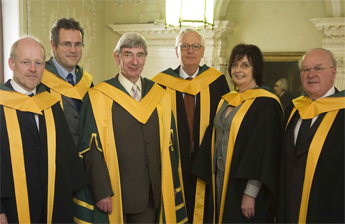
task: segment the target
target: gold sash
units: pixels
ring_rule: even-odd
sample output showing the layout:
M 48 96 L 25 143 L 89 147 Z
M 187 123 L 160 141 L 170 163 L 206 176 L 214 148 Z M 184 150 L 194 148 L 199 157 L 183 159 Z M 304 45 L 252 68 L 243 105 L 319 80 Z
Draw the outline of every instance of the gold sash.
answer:
M 92 76 L 84 70 L 83 75 L 80 81 L 74 86 L 64 80 L 46 69 L 45 70 L 41 82 L 51 89 L 51 94 L 53 95 L 60 100 L 61 107 L 63 108 L 62 100 L 61 99 L 61 95 L 67 96 L 67 97 L 75 99 L 82 100 L 84 96 L 90 87 L 92 82 Z
M 217 113 L 224 101 L 227 101 L 229 105 L 236 107 L 242 104 L 242 105 L 235 115 L 232 121 L 230 130 L 229 135 L 228 146 L 225 169 L 222 195 L 220 209 L 219 223 L 222 223 L 224 208 L 225 201 L 231 165 L 233 152 L 238 132 L 244 117 L 254 101 L 258 97 L 267 97 L 275 99 L 279 104 L 280 102 L 277 96 L 265 90 L 261 89 L 249 89 L 242 93 L 240 93 L 233 91 L 222 96 L 223 99 L 220 102 L 217 111 Z M 212 143 L 212 170 L 213 168 L 214 146 Z M 215 130 L 213 128 L 213 133 L 212 142 L 214 142 Z M 212 183 L 215 188 L 214 175 L 213 174 Z M 215 202 L 215 190 L 213 195 L 214 195 L 213 201 Z M 214 173 L 214 170 L 211 171 Z
M 6 122 L 9 141 L 14 184 L 18 218 L 19 223 L 31 223 L 27 188 L 25 167 L 21 133 L 16 110 L 31 112 L 42 115 L 42 110 L 43 110 L 46 123 L 47 135 L 48 161 L 48 184 L 47 207 L 47 223 L 52 223 L 53 208 L 54 202 L 56 165 L 55 167 L 56 155 L 56 137 L 54 117 L 52 111 L 51 106 L 59 101 L 50 94 L 46 92 L 40 93 L 32 97 L 27 96 L 17 92 L 0 90 L 1 95 L 0 104 L 4 106 L 4 114 Z
M 177 91 L 193 95 L 200 93 L 200 109 L 200 120 L 199 145 L 200 145 L 204 136 L 206 130 L 209 124 L 210 110 L 210 98 L 209 85 L 222 75 L 222 73 L 213 68 L 209 68 L 209 69 L 198 75 L 193 79 L 191 81 L 177 77 L 172 76 L 164 73 L 160 73 L 153 78 L 152 80 L 167 87 L 167 92 L 171 95 L 172 109 L 175 118 L 176 126 L 177 128 L 176 90 Z M 206 182 L 197 177 L 196 190 L 193 223 L 202 223 L 203 221 L 204 208 L 205 194 Z M 180 183 L 183 183 L 182 176 L 182 170 L 180 164 L 179 171 Z M 183 191 L 183 184 L 181 184 Z M 183 194 L 184 202 L 185 200 L 184 196 Z
M 207 87 L 214 81 L 219 77 L 223 74 L 222 73 L 213 68 L 209 68 L 209 69 L 198 75 L 190 81 L 179 77 L 175 77 L 164 73 L 160 73 L 156 75 L 156 76 L 152 78 L 153 81 L 170 88 L 180 92 L 186 93 L 192 95 L 196 95 L 203 89 Z
M 122 91 L 106 83 L 103 82 L 89 90 L 89 94 L 97 127 L 102 145 L 106 163 L 107 163 L 113 191 L 116 197 L 111 200 L 113 210 L 109 217 L 109 223 L 123 223 L 123 217 L 120 179 L 115 140 L 113 130 L 111 107 L 114 101 L 120 105 L 141 123 L 145 124 L 151 115 L 153 111 L 157 108 L 159 120 L 162 168 L 162 191 L 164 208 L 166 223 L 176 223 L 175 203 L 173 181 L 170 158 L 169 147 L 170 129 L 171 117 L 170 98 L 166 91 L 156 84 L 152 87 L 149 93 L 138 102 L 130 96 Z
M 291 113 L 286 126 L 287 127 L 297 109 L 302 119 L 310 119 L 315 117 L 323 113 L 327 113 L 323 119 L 314 136 L 309 148 L 307 159 L 301 202 L 299 215 L 299 219 L 298 223 L 306 223 L 308 207 L 309 200 L 311 187 L 315 171 L 319 157 L 321 153 L 324 142 L 333 123 L 339 111 L 340 110 L 345 108 L 345 102 L 344 97 L 325 97 L 316 101 L 312 101 L 309 97 L 305 96 L 301 96 L 293 100 L 293 103 L 295 106 Z

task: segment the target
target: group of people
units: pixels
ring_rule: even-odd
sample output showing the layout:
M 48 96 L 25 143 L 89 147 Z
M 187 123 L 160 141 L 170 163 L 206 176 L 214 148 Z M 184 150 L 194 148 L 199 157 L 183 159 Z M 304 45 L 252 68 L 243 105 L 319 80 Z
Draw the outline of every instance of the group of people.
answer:
M 333 86 L 336 75 L 336 61 L 330 51 L 320 48 L 309 50 L 299 61 L 300 75 L 305 94 L 295 99 L 286 106 L 279 99 L 284 93 L 275 95 L 264 85 L 264 62 L 261 50 L 255 45 L 240 44 L 235 46 L 230 55 L 228 72 L 237 89 L 230 92 L 225 76 L 220 72 L 205 65 L 199 66 L 205 50 L 205 39 L 200 33 L 192 29 L 182 30 L 176 38 L 176 55 L 181 65 L 175 69 L 170 68 L 158 74 L 150 80 L 141 76 L 148 53 L 145 37 L 135 32 L 126 33 L 118 40 L 113 57 L 121 72 L 111 78 L 94 86 L 91 75 L 78 65 L 84 44 L 84 32 L 79 23 L 73 19 L 62 18 L 56 21 L 50 31 L 51 46 L 53 57 L 45 62 L 45 50 L 41 42 L 33 37 L 22 37 L 13 44 L 8 62 L 14 78 L 0 85 L 1 153 L 0 223 L 252 223 L 344 223 L 344 125 L 345 91 L 340 92 Z

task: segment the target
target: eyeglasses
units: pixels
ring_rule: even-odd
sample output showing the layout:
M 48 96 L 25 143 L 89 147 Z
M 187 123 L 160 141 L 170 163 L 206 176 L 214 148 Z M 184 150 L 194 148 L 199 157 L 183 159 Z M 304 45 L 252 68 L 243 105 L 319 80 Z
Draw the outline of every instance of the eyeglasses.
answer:
M 182 51 L 186 51 L 189 50 L 189 49 L 191 46 L 194 51 L 198 51 L 201 47 L 203 47 L 202 45 L 198 44 L 194 44 L 190 45 L 190 44 L 185 43 L 180 45 L 179 46 Z
M 71 42 L 64 42 L 60 43 L 57 44 L 60 44 L 65 50 L 69 50 L 72 46 L 73 45 L 74 45 L 74 48 L 78 50 L 79 50 L 84 46 L 83 43 L 79 42 L 72 44 Z
M 324 67 L 320 65 L 321 66 L 316 66 L 312 68 L 308 67 L 304 67 L 300 69 L 300 72 L 303 74 L 310 74 L 308 73 L 312 70 L 310 69 L 313 69 L 315 73 L 321 73 L 325 70 L 324 69 L 330 68 L 334 68 L 334 66 L 326 67 Z
M 248 63 L 244 62 L 239 65 L 239 64 L 235 62 L 231 64 L 231 68 L 233 69 L 237 69 L 239 67 L 242 69 L 247 69 L 252 66 L 253 65 L 251 65 Z

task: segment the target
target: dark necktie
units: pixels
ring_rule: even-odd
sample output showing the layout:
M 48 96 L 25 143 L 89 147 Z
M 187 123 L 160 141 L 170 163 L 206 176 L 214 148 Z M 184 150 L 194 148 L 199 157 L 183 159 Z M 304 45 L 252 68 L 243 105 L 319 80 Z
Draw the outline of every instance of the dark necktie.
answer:
M 69 73 L 66 78 L 71 85 L 74 86 L 75 86 L 74 80 L 73 79 L 73 75 L 70 73 Z M 77 99 L 73 99 L 75 106 L 78 112 L 80 112 L 80 103 Z
M 31 122 L 36 130 L 38 130 L 36 120 L 34 115 L 35 114 L 31 112 L 27 112 L 28 115 Z M 29 96 L 31 97 L 35 96 L 34 95 L 31 91 L 30 93 L 25 94 Z
M 194 116 L 195 110 L 195 97 L 196 96 L 185 93 L 184 97 L 184 101 L 186 112 L 188 124 L 189 129 L 190 133 L 190 154 L 194 153 L 193 152 L 193 136 L 194 138 L 193 131 Z M 186 79 L 188 80 L 192 80 L 191 76 Z
M 296 148 L 300 145 L 308 131 L 309 131 L 312 120 L 313 119 L 304 119 L 301 124 L 298 134 L 295 148 Z

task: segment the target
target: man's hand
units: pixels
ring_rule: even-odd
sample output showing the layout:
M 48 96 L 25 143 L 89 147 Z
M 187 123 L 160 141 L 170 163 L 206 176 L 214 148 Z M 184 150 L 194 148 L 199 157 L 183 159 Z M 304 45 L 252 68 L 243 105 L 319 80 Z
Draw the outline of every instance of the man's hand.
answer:
M 97 202 L 97 207 L 101 210 L 108 213 L 109 214 L 111 214 L 112 210 L 111 199 L 110 195 L 109 197 L 102 199 L 101 200 Z
M 0 216 L 0 223 L 3 224 L 8 224 L 7 218 L 5 214 L 6 213 L 1 213 Z
M 254 217 L 255 215 L 255 198 L 253 198 L 245 194 L 243 194 L 242 202 L 241 205 L 241 209 L 244 216 L 249 219 Z

